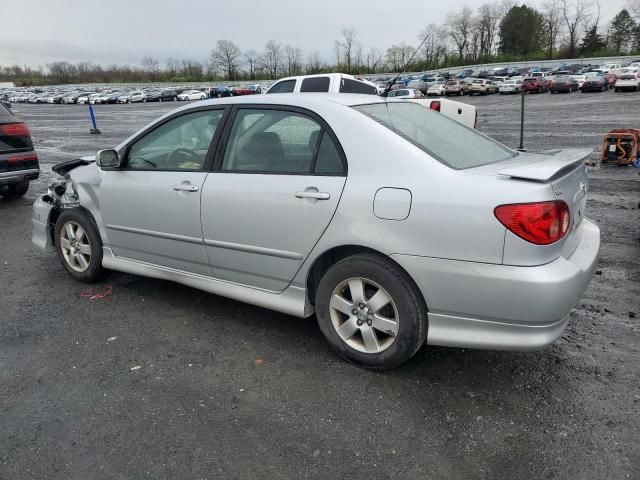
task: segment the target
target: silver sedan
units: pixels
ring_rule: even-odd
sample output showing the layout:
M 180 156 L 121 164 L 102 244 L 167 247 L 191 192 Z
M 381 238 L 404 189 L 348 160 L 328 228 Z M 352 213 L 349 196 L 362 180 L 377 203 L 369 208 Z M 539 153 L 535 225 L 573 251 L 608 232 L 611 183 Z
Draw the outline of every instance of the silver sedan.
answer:
M 590 151 L 566 150 L 537 154 L 519 153 L 420 104 L 364 95 L 320 95 L 266 96 L 209 100 L 171 111 L 112 149 L 53 167 L 64 178 L 33 204 L 33 242 L 42 249 L 55 249 L 65 269 L 79 281 L 94 282 L 108 269 L 178 282 L 216 294 L 301 317 L 315 316 L 326 339 L 343 358 L 370 368 L 391 368 L 409 359 L 423 344 L 518 350 L 539 349 L 553 342 L 565 330 L 571 309 L 581 299 L 595 268 L 600 240 L 599 228 L 585 217 L 588 178 L 584 161 Z

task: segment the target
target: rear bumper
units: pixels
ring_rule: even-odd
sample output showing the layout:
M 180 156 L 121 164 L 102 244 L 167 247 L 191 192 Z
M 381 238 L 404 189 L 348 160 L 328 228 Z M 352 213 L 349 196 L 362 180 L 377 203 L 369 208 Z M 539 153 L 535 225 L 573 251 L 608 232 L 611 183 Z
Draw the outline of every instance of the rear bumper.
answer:
M 50 233 L 49 220 L 51 211 L 53 207 L 51 204 L 44 201 L 40 197 L 33 203 L 32 212 L 32 243 L 38 248 L 45 251 L 53 250 L 53 244 Z
M 38 178 L 40 173 L 40 169 L 30 169 L 26 170 L 22 170 L 6 172 L 0 172 L 0 185 L 12 184 L 19 183 L 26 180 L 27 181 L 34 180 Z
M 422 292 L 429 309 L 429 327 L 427 343 L 435 345 L 506 350 L 533 350 L 545 347 L 558 338 L 566 327 L 571 310 L 581 299 L 595 270 L 600 243 L 599 227 L 584 218 L 580 226 L 583 231 L 581 240 L 574 252 L 569 258 L 561 257 L 546 265 L 523 267 L 468 262 L 401 255 L 391 256 L 410 273 Z

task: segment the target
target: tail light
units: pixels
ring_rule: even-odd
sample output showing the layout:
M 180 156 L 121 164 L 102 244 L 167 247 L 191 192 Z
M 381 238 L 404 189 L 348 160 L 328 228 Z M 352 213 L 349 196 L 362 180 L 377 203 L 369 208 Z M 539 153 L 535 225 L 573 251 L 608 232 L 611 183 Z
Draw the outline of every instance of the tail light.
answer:
M 38 161 L 38 156 L 34 153 L 30 153 L 28 154 L 10 157 L 7 160 L 9 164 L 18 164 L 23 162 L 27 162 Z
M 570 213 L 567 204 L 562 201 L 543 202 L 501 205 L 495 208 L 494 213 L 497 219 L 510 231 L 519 237 L 531 243 L 538 245 L 548 245 L 556 242 L 563 238 L 568 232 L 570 227 Z
M 0 133 L 1 133 L 7 136 L 26 136 L 26 137 L 30 136 L 29 129 L 25 123 L 16 123 L 10 124 L 0 125 Z
M 439 101 L 432 101 L 430 104 L 430 109 L 439 112 L 441 111 L 441 102 Z

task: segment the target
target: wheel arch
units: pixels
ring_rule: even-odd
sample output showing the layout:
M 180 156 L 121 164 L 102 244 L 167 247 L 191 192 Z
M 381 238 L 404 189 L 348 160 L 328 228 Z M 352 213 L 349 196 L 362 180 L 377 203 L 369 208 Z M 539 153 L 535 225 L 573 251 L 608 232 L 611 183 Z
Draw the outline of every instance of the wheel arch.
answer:
M 56 246 L 55 237 L 55 226 L 60 215 L 64 212 L 70 210 L 74 210 L 81 211 L 88 216 L 93 225 L 100 236 L 102 235 L 96 221 L 91 211 L 85 207 L 81 205 L 75 207 L 69 208 L 60 208 L 60 207 L 51 209 L 49 216 L 48 225 L 48 232 L 51 241 L 51 245 Z M 104 242 L 102 238 L 100 239 Z
M 425 311 L 428 311 L 427 303 L 422 292 L 409 272 L 405 269 L 397 262 L 389 256 L 375 249 L 360 245 L 351 244 L 332 247 L 327 250 L 314 259 L 313 263 L 308 270 L 305 284 L 307 291 L 307 297 L 310 304 L 315 306 L 315 297 L 318 285 L 323 276 L 331 266 L 343 259 L 358 254 L 372 254 L 380 257 L 391 263 L 397 268 L 405 274 L 412 283 L 419 295 L 425 307 Z

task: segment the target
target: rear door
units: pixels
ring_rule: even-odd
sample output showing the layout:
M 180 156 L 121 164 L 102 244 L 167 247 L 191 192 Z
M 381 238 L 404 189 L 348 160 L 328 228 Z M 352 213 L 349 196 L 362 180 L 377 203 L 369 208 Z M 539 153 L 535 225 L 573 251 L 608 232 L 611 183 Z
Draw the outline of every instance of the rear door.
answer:
M 346 160 L 335 136 L 321 119 L 308 111 L 291 107 L 263 106 L 249 106 L 235 109 L 233 122 L 227 122 L 226 145 L 216 156 L 216 166 L 205 182 L 202 199 L 202 223 L 205 246 L 213 264 L 215 278 L 274 291 L 281 291 L 287 287 L 304 261 L 327 227 L 337 207 L 346 179 Z
M 104 169 L 100 191 L 100 204 L 108 242 L 115 255 L 186 272 L 211 276 L 212 270 L 203 244 L 200 205 L 202 189 L 212 162 L 212 155 L 225 118 L 225 109 L 221 107 L 190 110 L 171 118 L 141 135 L 128 146 L 124 155 L 124 166 L 118 169 Z

